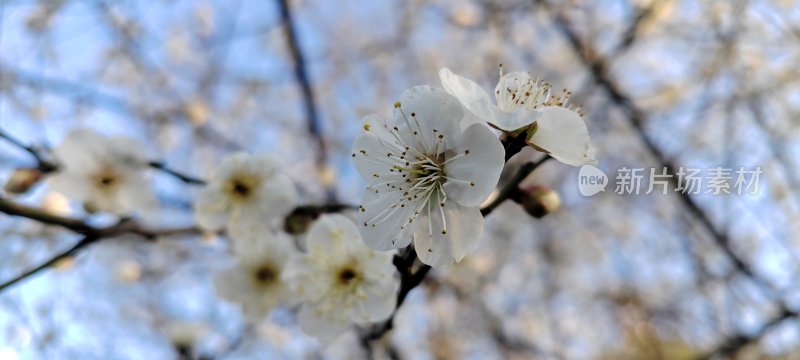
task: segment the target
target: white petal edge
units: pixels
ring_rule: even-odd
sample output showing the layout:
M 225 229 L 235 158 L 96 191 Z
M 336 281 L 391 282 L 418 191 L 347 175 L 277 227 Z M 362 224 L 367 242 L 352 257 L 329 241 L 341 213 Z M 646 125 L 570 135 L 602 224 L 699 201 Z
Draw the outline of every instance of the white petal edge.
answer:
M 560 107 L 545 107 L 540 110 L 541 115 L 537 120 L 537 130 L 529 142 L 545 150 L 553 157 L 561 162 L 569 165 L 578 166 L 589 164 L 597 164 L 593 148 L 591 145 L 588 130 L 584 122 L 576 112 Z
M 457 98 L 468 110 L 486 122 L 494 123 L 497 107 L 492 101 L 487 93 L 477 84 L 471 80 L 453 73 L 451 70 L 445 67 L 440 69 L 439 76 L 443 86 L 446 91 Z
M 422 262 L 433 267 L 443 267 L 462 260 L 464 256 L 473 251 L 480 239 L 483 229 L 483 218 L 478 207 L 464 207 L 453 201 L 448 201 L 443 209 L 447 226 L 447 234 L 442 234 L 443 225 L 438 211 L 431 214 L 432 231 L 429 232 L 428 219 L 421 219 L 414 234 L 414 243 L 417 254 Z
M 481 124 L 475 124 L 466 129 L 462 135 L 461 146 L 457 148 L 456 154 L 463 155 L 444 166 L 447 176 L 468 182 L 460 182 L 450 181 L 445 183 L 443 187 L 448 196 L 462 205 L 472 207 L 480 205 L 491 193 L 497 184 L 504 165 L 504 148 L 493 132 Z

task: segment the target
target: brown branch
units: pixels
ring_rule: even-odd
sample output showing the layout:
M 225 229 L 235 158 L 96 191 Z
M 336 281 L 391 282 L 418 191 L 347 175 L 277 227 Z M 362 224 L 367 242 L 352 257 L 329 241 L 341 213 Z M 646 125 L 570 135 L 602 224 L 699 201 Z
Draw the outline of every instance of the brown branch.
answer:
M 137 235 L 147 239 L 184 234 L 196 234 L 201 231 L 195 227 L 188 227 L 165 229 L 151 229 L 144 227 L 130 219 L 122 219 L 117 224 L 101 228 L 94 227 L 81 220 L 57 215 L 42 209 L 17 203 L 0 196 L 0 212 L 12 216 L 16 216 L 25 218 L 49 225 L 58 226 L 84 236 L 84 238 L 70 248 L 53 256 L 48 260 L 34 268 L 0 284 L 0 291 L 4 290 L 21 281 L 53 265 L 62 259 L 70 256 L 87 246 L 101 240 L 127 234 Z
M 497 197 L 483 208 L 481 210 L 482 215 L 485 216 L 489 214 L 505 201 L 513 197 L 519 190 L 519 184 L 529 175 L 540 166 L 553 157 L 546 155 L 535 162 L 529 162 L 522 165 L 508 182 L 508 184 L 499 190 Z
M 187 184 L 192 185 L 206 185 L 206 181 L 202 179 L 184 174 L 172 169 L 167 167 L 165 163 L 160 161 L 150 161 L 148 164 L 150 167 L 161 171 L 176 178 L 181 181 Z
M 93 236 L 86 236 L 68 249 L 53 256 L 48 260 L 32 269 L 28 270 L 17 276 L 0 284 L 0 292 L 50 267 L 54 265 L 60 261 L 73 255 L 83 248 L 99 239 Z

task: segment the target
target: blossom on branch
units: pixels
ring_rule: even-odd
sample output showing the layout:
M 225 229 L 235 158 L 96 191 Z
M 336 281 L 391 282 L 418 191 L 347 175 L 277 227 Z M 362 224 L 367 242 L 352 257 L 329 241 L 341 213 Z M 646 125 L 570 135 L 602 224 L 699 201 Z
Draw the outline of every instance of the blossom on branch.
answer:
M 218 171 L 206 187 L 198 195 L 195 207 L 195 219 L 200 226 L 208 230 L 219 230 L 226 227 L 232 233 L 239 231 L 245 232 L 265 230 L 265 222 L 285 215 L 295 207 L 297 194 L 294 185 L 290 179 L 280 171 L 279 159 L 269 154 L 251 155 L 244 153 L 237 153 L 223 160 Z
M 496 105 L 481 87 L 471 80 L 455 74 L 447 68 L 442 68 L 439 73 L 440 79 L 446 91 L 454 96 L 475 116 L 501 130 L 509 132 L 525 131 L 527 143 L 538 150 L 548 153 L 556 159 L 567 164 L 577 166 L 588 164 L 596 164 L 594 149 L 591 145 L 588 130 L 581 116 L 580 111 L 569 102 L 570 93 L 565 91 L 563 96 L 553 95 L 549 84 L 533 78 L 526 72 L 514 72 L 501 76 L 495 89 Z
M 392 254 L 388 252 L 377 252 L 365 247 L 356 226 L 349 218 L 339 214 L 322 215 L 311 227 L 307 236 L 307 253 L 293 258 L 287 266 L 284 277 L 300 298 L 304 300 L 299 316 L 299 321 L 305 332 L 325 341 L 334 339 L 343 332 L 352 324 L 362 324 L 384 320 L 394 312 L 399 284 L 392 261 Z
M 106 137 L 89 130 L 74 130 L 67 134 L 63 142 L 54 149 L 54 156 L 58 163 L 58 172 L 47 180 L 50 188 L 69 198 L 81 201 L 88 212 L 103 211 L 119 215 L 128 215 L 137 210 L 141 211 L 155 206 L 157 202 L 148 177 L 148 156 L 142 151 L 144 147 L 136 140 L 122 136 Z
M 408 246 L 413 239 L 418 256 L 423 262 L 432 266 L 443 266 L 459 261 L 476 246 L 483 229 L 483 218 L 478 207 L 496 186 L 504 164 L 504 149 L 494 134 L 483 124 L 467 124 L 464 108 L 456 98 L 440 89 L 420 85 L 405 91 L 396 105 L 392 120 L 388 123 L 375 114 L 364 118 L 364 132 L 356 139 L 352 154 L 356 168 L 369 185 L 362 197 L 357 219 L 359 229 L 367 245 L 376 250 L 386 250 Z
M 266 316 L 277 304 L 285 304 L 290 305 L 297 302 L 297 297 L 282 279 L 288 259 L 296 252 L 290 239 L 277 236 L 267 231 L 260 233 L 251 233 L 233 238 L 233 253 L 237 261 L 234 266 L 215 275 L 214 284 L 217 294 L 222 298 L 241 305 L 243 312 L 248 319 L 259 320 Z

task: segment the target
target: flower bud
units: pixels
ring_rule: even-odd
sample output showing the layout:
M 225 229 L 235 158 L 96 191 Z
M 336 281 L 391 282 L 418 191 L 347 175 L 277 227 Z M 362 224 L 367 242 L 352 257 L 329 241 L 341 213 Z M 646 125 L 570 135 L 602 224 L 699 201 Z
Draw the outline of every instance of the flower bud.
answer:
M 536 218 L 541 218 L 550 213 L 554 212 L 560 208 L 561 204 L 560 197 L 556 191 L 544 185 L 529 185 L 520 187 L 518 196 L 514 196 L 514 200 L 524 208 L 527 213 Z
M 294 212 L 286 216 L 284 223 L 284 229 L 288 234 L 295 235 L 299 235 L 305 233 L 317 216 L 314 214 L 302 213 Z
M 42 173 L 40 170 L 33 168 L 18 168 L 13 172 L 4 185 L 4 190 L 9 193 L 14 194 L 23 194 L 36 184 L 42 179 Z

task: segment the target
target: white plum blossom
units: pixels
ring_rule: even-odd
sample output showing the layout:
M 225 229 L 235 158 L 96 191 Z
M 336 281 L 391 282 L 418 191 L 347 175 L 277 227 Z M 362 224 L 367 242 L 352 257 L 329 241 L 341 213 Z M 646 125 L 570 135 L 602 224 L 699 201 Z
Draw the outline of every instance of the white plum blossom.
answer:
M 291 239 L 275 235 L 267 231 L 259 233 L 251 232 L 247 234 L 233 239 L 233 253 L 237 263 L 230 268 L 216 274 L 214 278 L 214 284 L 217 294 L 222 298 L 241 305 L 244 315 L 251 320 L 259 320 L 266 316 L 273 308 L 279 304 L 291 305 L 297 303 L 297 297 L 282 279 L 288 260 L 297 252 Z
M 563 96 L 553 95 L 549 84 L 533 78 L 526 72 L 514 72 L 501 76 L 495 90 L 496 105 L 481 87 L 471 80 L 455 74 L 447 68 L 442 68 L 439 73 L 440 79 L 446 91 L 456 97 L 472 114 L 502 130 L 511 132 L 526 128 L 533 123 L 532 134 L 527 142 L 538 150 L 548 153 L 556 159 L 567 164 L 577 166 L 588 164 L 596 164 L 594 149 L 591 145 L 588 130 L 579 112 L 569 102 L 569 93 L 565 91 Z
M 80 129 L 69 132 L 62 143 L 54 149 L 54 156 L 58 164 L 58 171 L 47 180 L 51 189 L 60 193 L 69 198 L 81 201 L 88 212 L 103 211 L 119 215 L 129 215 L 134 212 L 149 209 L 156 205 L 157 201 L 151 187 L 148 171 L 148 158 L 141 143 L 133 139 L 119 136 L 106 137 L 89 130 Z
M 386 250 L 408 246 L 413 239 L 418 256 L 423 262 L 432 266 L 443 266 L 459 261 L 476 246 L 483 230 L 483 220 L 479 206 L 489 195 L 496 185 L 504 164 L 504 150 L 500 142 L 488 127 L 479 123 L 468 125 L 464 108 L 457 99 L 443 90 L 426 86 L 418 86 L 405 91 L 395 106 L 393 119 L 388 123 L 375 114 L 364 118 L 364 132 L 355 141 L 352 154 L 356 168 L 369 185 L 362 197 L 357 219 L 359 229 L 367 245 L 376 250 Z
M 279 160 L 270 154 L 252 155 L 244 153 L 237 153 L 223 160 L 217 172 L 210 182 L 198 195 L 195 207 L 195 219 L 200 226 L 208 230 L 219 230 L 227 227 L 230 232 L 258 229 L 262 231 L 270 220 L 283 216 L 295 207 L 297 194 L 294 185 L 290 179 L 280 171 Z
M 377 252 L 365 246 L 353 221 L 339 213 L 322 216 L 313 223 L 307 235 L 307 252 L 292 259 L 288 265 L 284 276 L 292 288 L 304 302 L 299 314 L 299 322 L 305 332 L 324 341 L 332 340 L 345 331 L 352 324 L 363 324 L 387 319 L 394 311 L 399 284 L 392 261 L 392 254 L 388 252 Z

